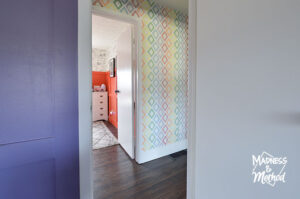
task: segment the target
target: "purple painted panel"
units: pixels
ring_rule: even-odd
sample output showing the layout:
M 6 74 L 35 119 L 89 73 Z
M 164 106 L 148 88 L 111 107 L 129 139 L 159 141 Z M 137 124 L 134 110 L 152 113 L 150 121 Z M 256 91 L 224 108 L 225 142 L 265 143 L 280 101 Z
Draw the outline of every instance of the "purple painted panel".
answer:
M 14 167 L 0 170 L 0 198 L 13 199 L 21 198 L 22 199 L 55 199 L 55 163 L 54 159 L 51 160 L 43 161 L 39 162 L 35 162 L 17 167 Z
M 77 0 L 26 0 L 24 1 L 0 1 L 0 8 L 0 198 L 12 199 L 16 198 L 79 199 L 79 168 L 78 135 L 78 109 L 77 64 Z
M 0 85 L 1 99 L 0 108 L 1 112 L 0 139 L 0 144 L 11 143 L 42 138 L 51 137 L 53 130 L 53 111 L 52 107 L 54 102 L 53 94 L 53 65 L 54 57 L 53 53 L 54 49 L 53 42 L 54 20 L 53 16 L 54 12 L 53 5 L 54 1 L 44 0 L 40 1 L 36 0 L 29 0 L 16 3 L 9 1 L 4 7 L 0 2 L 0 25 L 1 29 L 0 34 L 0 75 L 7 78 L 0 78 Z M 29 6 L 28 2 L 32 2 L 33 6 Z M 22 132 L 26 129 L 27 133 Z

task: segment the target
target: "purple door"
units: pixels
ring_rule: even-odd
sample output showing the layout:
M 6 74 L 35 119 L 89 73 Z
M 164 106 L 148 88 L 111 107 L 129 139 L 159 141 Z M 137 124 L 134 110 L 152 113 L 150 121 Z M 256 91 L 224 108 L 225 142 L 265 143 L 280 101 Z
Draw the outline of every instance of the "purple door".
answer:
M 77 0 L 36 0 L 8 1 L 0 0 L 0 7 L 0 199 L 79 199 L 78 121 L 77 78 Z

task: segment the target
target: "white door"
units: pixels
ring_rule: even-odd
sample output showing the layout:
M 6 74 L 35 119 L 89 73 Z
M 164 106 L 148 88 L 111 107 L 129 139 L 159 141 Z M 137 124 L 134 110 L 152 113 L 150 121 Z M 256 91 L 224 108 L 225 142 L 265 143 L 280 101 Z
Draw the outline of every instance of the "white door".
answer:
M 127 153 L 133 160 L 134 156 L 134 143 L 133 120 L 133 87 L 132 82 L 133 78 L 132 71 L 132 28 L 129 24 L 128 27 L 120 36 L 117 42 L 117 60 L 116 64 L 117 70 L 117 87 L 118 91 L 117 95 L 118 101 L 118 140 L 120 144 Z

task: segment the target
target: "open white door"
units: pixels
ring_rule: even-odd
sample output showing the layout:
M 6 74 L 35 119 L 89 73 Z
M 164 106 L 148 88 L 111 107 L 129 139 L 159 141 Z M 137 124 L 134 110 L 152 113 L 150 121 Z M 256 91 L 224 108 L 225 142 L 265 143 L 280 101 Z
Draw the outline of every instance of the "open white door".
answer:
M 132 81 L 133 83 L 132 66 L 133 66 L 132 59 L 132 26 L 128 24 L 128 27 L 120 36 L 117 42 L 117 60 L 116 64 L 117 72 L 117 85 L 118 91 L 117 89 L 118 107 L 118 140 L 120 144 L 127 153 L 133 160 L 134 156 L 134 143 L 133 120 L 133 86 Z

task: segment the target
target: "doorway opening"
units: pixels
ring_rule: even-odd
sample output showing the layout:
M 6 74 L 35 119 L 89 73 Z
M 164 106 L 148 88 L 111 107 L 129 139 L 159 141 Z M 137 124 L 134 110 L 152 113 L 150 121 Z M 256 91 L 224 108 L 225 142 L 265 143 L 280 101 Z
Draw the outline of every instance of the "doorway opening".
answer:
M 134 24 L 94 13 L 93 12 L 92 19 L 92 97 L 93 145 L 93 150 L 100 150 L 107 147 L 118 145 L 124 150 L 131 159 L 135 158 L 135 122 L 136 86 L 136 64 L 137 64 L 135 44 L 135 31 Z
M 139 134 L 143 128 L 143 116 L 142 107 L 144 98 L 139 97 L 144 91 L 138 80 L 139 75 L 141 81 L 144 74 L 144 67 L 141 69 L 144 62 L 145 41 L 144 32 L 146 27 L 143 21 L 132 16 L 126 16 L 115 12 L 102 9 L 93 9 L 92 15 L 93 45 L 93 62 L 92 66 L 96 68 L 93 72 L 93 113 L 93 126 L 95 130 L 103 129 L 110 132 L 105 134 L 109 141 L 109 145 L 102 145 L 98 143 L 100 135 L 93 136 L 94 143 L 92 172 L 93 176 L 93 190 L 94 198 L 115 198 L 140 197 L 144 198 L 166 196 L 165 198 L 186 198 L 186 151 L 180 151 L 186 149 L 186 141 L 182 140 L 177 143 L 168 145 L 166 148 L 158 147 L 153 150 L 143 150 L 147 144 L 142 143 L 144 134 Z M 166 49 L 166 44 L 173 45 L 172 41 L 168 40 L 164 41 L 162 37 L 153 33 L 157 41 L 152 44 L 157 46 L 161 45 L 163 49 L 154 53 L 174 57 L 176 56 Z M 161 90 L 159 91 L 167 95 L 156 97 L 162 107 L 155 112 L 161 114 L 168 105 L 165 99 L 171 91 L 166 89 L 165 93 Z M 169 78 L 174 78 L 174 73 L 169 73 L 166 69 L 156 75 L 163 85 L 168 81 L 172 82 Z M 102 109 L 105 102 L 102 101 L 101 106 L 99 104 L 104 95 L 107 100 L 107 117 L 103 118 L 103 112 L 99 117 L 98 108 Z M 124 56 L 126 63 L 131 56 L 131 71 L 125 70 L 121 71 L 120 61 L 124 60 Z M 132 97 L 125 100 L 120 100 L 121 95 L 126 93 L 122 87 L 125 86 L 132 89 L 131 93 L 126 95 Z M 125 110 L 123 119 L 125 128 L 132 134 L 122 134 L 121 121 L 121 110 Z M 164 62 L 167 67 L 172 65 L 165 63 L 166 59 L 157 60 L 155 56 L 152 62 L 162 68 Z M 174 47 L 170 47 L 170 51 L 175 47 L 178 42 L 184 43 L 184 39 L 177 39 L 180 41 L 174 41 Z M 161 132 L 166 129 L 164 125 L 153 130 L 152 132 L 157 132 L 160 128 Z M 107 25 L 113 30 L 101 36 L 105 30 Z M 97 39 L 103 41 L 99 43 L 107 43 L 107 46 L 97 46 Z M 101 71 L 101 66 L 97 67 L 101 62 L 105 62 L 105 70 Z M 131 104 L 131 109 L 121 109 L 127 104 Z M 105 80 L 101 82 L 97 80 L 97 76 L 102 76 Z M 119 79 L 123 71 L 124 76 L 123 83 Z M 128 53 L 123 52 L 129 49 L 132 54 L 128 57 Z M 184 64 L 184 59 L 178 58 L 180 63 Z M 161 116 L 162 119 L 168 120 L 169 113 L 166 117 Z M 98 26 L 99 34 L 95 33 L 96 26 Z M 121 45 L 118 51 L 118 42 L 125 43 Z M 164 135 L 162 132 L 159 136 L 168 136 L 169 134 Z M 178 28 L 183 30 L 182 26 L 178 25 Z M 128 87 L 128 81 L 133 85 Z M 141 117 L 141 124 L 138 126 L 139 120 Z M 94 54 L 100 55 L 95 59 Z M 110 40 L 115 34 L 118 34 L 114 38 Z M 164 124 L 158 121 L 157 124 Z M 136 117 L 138 112 L 140 117 Z M 151 123 L 148 128 L 152 128 Z M 157 190 L 152 188 L 157 186 Z M 172 132 L 175 136 L 176 131 Z M 156 87 L 154 89 L 163 89 Z M 125 28 L 121 28 L 125 24 Z M 131 38 L 127 36 L 131 34 Z M 110 49 L 114 49 L 112 53 Z M 136 150 L 134 146 L 138 146 Z

